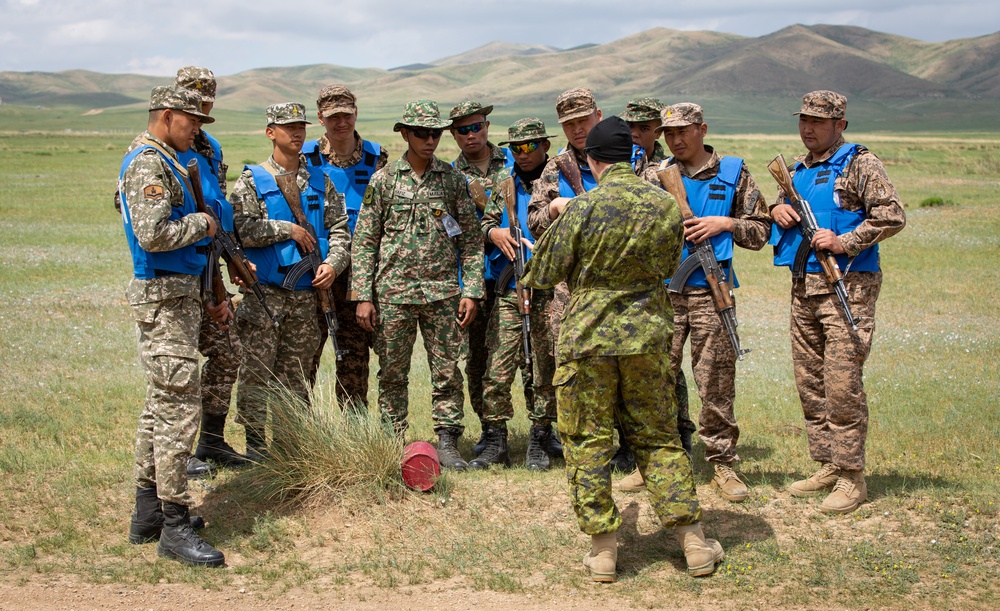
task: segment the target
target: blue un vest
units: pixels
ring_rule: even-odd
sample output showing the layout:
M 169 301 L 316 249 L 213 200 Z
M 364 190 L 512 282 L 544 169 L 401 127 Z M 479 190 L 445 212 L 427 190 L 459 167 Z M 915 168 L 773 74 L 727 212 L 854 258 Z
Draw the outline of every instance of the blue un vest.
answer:
M 731 211 L 744 159 L 733 157 L 721 157 L 717 175 L 709 180 L 697 180 L 681 175 L 692 211 L 697 217 L 712 216 L 729 216 Z M 727 279 L 732 280 L 734 288 L 740 286 L 731 265 L 734 249 L 732 232 L 724 232 L 710 238 L 715 255 Z M 708 288 L 704 271 L 699 268 L 692 272 L 685 286 Z M 682 261 L 689 256 L 689 243 L 685 240 L 682 252 Z
M 203 194 L 206 205 L 211 206 L 218 216 L 222 223 L 222 229 L 230 233 L 234 232 L 233 221 L 233 210 L 231 204 L 227 201 L 220 188 L 218 179 L 220 171 L 221 155 L 221 147 L 216 139 L 206 132 L 201 131 L 207 138 L 214 155 L 209 159 L 191 149 L 183 153 L 177 153 L 182 166 L 187 167 L 188 162 L 195 158 L 198 162 Z
M 273 286 L 280 286 L 289 268 L 301 259 L 296 242 L 290 239 L 264 247 L 245 248 L 247 256 L 257 267 L 257 274 L 261 282 Z M 317 233 L 317 240 L 321 258 L 325 259 L 329 252 L 328 230 L 325 226 L 324 216 L 325 183 L 324 172 L 308 167 L 310 177 L 307 187 L 301 193 L 302 209 L 307 219 L 313 226 Z M 258 197 L 264 200 L 267 207 L 268 219 L 295 222 L 294 217 L 274 177 L 262 166 L 244 166 L 252 172 L 256 187 Z M 296 285 L 295 290 L 311 289 L 313 276 L 305 273 Z
M 801 196 L 810 203 L 819 227 L 832 230 L 837 235 L 847 233 L 859 226 L 868 217 L 863 210 L 851 211 L 841 209 L 835 201 L 835 181 L 844 171 L 860 148 L 857 144 L 845 143 L 835 154 L 825 161 L 807 169 L 800 161 L 794 168 L 793 183 Z M 774 223 L 770 242 L 774 247 L 774 265 L 791 267 L 794 263 L 796 253 L 802 240 L 802 236 L 798 225 L 785 230 Z M 847 255 L 835 255 L 839 266 L 846 274 L 849 262 L 851 271 L 874 272 L 879 270 L 878 244 L 864 250 L 851 262 Z M 818 273 L 823 271 L 814 253 L 810 252 L 806 267 L 806 273 Z
M 597 186 L 598 182 L 588 166 L 579 166 L 580 170 L 582 184 L 584 192 L 588 192 Z M 573 188 L 561 171 L 559 173 L 559 195 L 562 197 L 572 198 L 577 196 Z M 630 161 L 634 171 L 645 156 L 645 152 L 643 148 L 633 144 L 632 155 Z M 561 154 L 567 149 L 565 147 L 558 152 Z
M 516 206 L 518 221 L 523 236 L 534 244 L 534 240 L 528 226 L 528 203 L 532 196 L 525 191 L 523 182 L 520 177 L 515 175 L 514 180 L 515 184 Z M 498 247 L 488 256 L 487 268 L 494 279 L 499 278 L 503 270 L 508 264 L 512 264 Z M 506 205 L 502 209 L 502 215 L 499 227 L 504 228 L 510 226 Z M 515 289 L 516 279 L 512 278 L 507 289 Z M 531 259 L 531 251 L 527 250 L 527 259 Z M 498 291 L 504 287 L 497 287 Z
M 131 215 L 124 190 L 121 190 L 122 217 L 126 237 L 133 260 L 134 277 L 138 279 L 147 279 L 178 274 L 200 275 L 207 263 L 204 247 L 212 240 L 207 237 L 191 245 L 165 252 L 148 252 L 140 246 L 132 228 Z M 172 207 L 168 220 L 176 221 L 187 215 L 196 213 L 196 204 L 185 184 L 186 179 L 162 152 L 148 145 L 141 145 L 125 156 L 121 166 L 119 180 L 122 180 L 127 169 L 135 157 L 147 149 L 153 149 L 163 158 L 182 186 L 185 204 L 181 207 Z
M 318 168 L 329 177 L 339 193 L 344 194 L 349 230 L 353 235 L 365 192 L 372 176 L 375 172 L 381 150 L 381 145 L 375 142 L 364 140 L 362 145 L 363 151 L 360 161 L 354 165 L 347 168 L 341 168 L 330 163 L 319 151 L 319 145 L 317 140 L 310 140 L 303 144 L 302 151 L 306 158 L 308 166 Z

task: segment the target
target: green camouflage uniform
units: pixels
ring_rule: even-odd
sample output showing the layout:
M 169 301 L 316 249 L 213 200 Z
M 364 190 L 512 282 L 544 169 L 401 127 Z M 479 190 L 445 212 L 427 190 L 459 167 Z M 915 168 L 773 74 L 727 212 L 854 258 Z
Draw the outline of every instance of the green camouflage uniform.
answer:
M 375 347 L 379 360 L 379 407 L 399 431 L 405 430 L 408 411 L 408 376 L 417 327 L 421 330 L 432 379 L 432 415 L 436 432 L 447 428 L 462 432 L 464 396 L 458 362 L 463 339 L 456 317 L 460 298 L 483 298 L 483 252 L 478 220 L 464 174 L 434 157 L 420 178 L 414 174 L 405 154 L 374 174 L 365 195 L 353 238 L 353 273 L 350 286 L 358 301 L 374 302 L 378 312 Z M 447 127 L 448 122 L 440 121 L 436 103 L 424 101 L 407 106 L 415 106 L 431 128 Z M 456 221 L 461 233 L 453 238 L 446 235 L 446 216 Z M 459 288 L 456 249 L 462 266 L 464 288 Z
M 622 521 L 611 494 L 609 462 L 614 452 L 613 433 L 615 422 L 620 422 L 649 489 L 653 506 L 664 526 L 687 525 L 701 520 L 691 465 L 684 454 L 676 426 L 676 401 L 669 357 L 673 314 L 663 279 L 674 273 L 681 251 L 682 227 L 679 208 L 669 195 L 636 177 L 628 162 L 610 165 L 596 188 L 574 199 L 537 242 L 523 282 L 531 287 L 548 288 L 566 278 L 571 294 L 558 339 L 558 366 L 554 380 L 558 401 L 558 428 L 563 440 L 571 496 L 582 532 L 592 535 L 617 531 Z

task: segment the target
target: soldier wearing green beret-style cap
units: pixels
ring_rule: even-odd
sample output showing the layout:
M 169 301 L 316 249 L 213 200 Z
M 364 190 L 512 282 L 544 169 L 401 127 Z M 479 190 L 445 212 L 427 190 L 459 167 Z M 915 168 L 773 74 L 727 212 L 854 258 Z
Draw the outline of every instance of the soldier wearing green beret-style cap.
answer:
M 647 164 L 652 165 L 659 164 L 666 156 L 662 147 L 657 139 L 657 128 L 661 125 L 660 112 L 665 105 L 659 100 L 651 97 L 644 97 L 631 100 L 627 103 L 625 111 L 619 116 L 628 124 L 634 144 L 643 148 Z
M 257 274 L 270 309 L 277 319 L 274 325 L 257 299 L 243 299 L 237 310 L 237 330 L 244 343 L 245 356 L 240 368 L 237 404 L 240 418 L 246 429 L 248 457 L 260 462 L 267 454 L 265 431 L 269 402 L 276 393 L 294 396 L 304 402 L 309 401 L 309 382 L 307 378 L 320 342 L 320 334 L 316 314 L 321 298 L 319 291 L 327 291 L 338 276 L 344 273 L 350 262 L 350 236 L 343 202 L 334 184 L 320 169 L 309 166 L 301 152 L 308 122 L 305 106 L 301 103 L 287 102 L 269 106 L 265 111 L 266 135 L 274 147 L 271 156 L 259 165 L 247 165 L 234 185 L 232 199 L 236 227 L 246 247 L 248 257 L 257 267 Z M 287 276 L 307 253 L 318 252 L 322 263 L 297 278 Z M 273 430 L 272 441 L 276 443 L 287 442 L 281 430 Z
M 468 466 L 455 445 L 462 432 L 464 395 L 458 361 L 462 345 L 462 330 L 474 320 L 483 294 L 483 245 L 475 206 L 464 174 L 434 156 L 444 129 L 452 122 L 441 118 L 437 103 L 429 99 L 407 102 L 402 117 L 394 126 L 408 146 L 402 157 L 375 173 L 366 192 L 354 233 L 351 287 L 359 302 L 356 312 L 359 325 L 375 334 L 375 351 L 379 358 L 379 407 L 401 436 L 407 428 L 408 404 L 408 377 L 413 346 L 418 326 L 425 343 L 432 384 L 432 417 L 439 440 L 438 455 L 442 468 L 464 471 Z

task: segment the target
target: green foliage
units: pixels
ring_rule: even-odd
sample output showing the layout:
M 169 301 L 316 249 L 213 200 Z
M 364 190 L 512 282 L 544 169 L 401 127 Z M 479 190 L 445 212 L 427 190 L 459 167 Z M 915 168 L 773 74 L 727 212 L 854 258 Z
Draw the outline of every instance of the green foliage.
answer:
M 956 205 L 954 201 L 937 196 L 931 196 L 920 201 L 919 206 L 921 208 L 948 206 L 952 206 Z

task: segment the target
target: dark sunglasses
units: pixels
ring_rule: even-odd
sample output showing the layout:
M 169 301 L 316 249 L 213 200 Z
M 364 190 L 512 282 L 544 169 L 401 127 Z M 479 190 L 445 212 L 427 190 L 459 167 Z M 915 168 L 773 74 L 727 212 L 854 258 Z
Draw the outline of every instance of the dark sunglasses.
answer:
M 442 129 L 412 128 L 408 129 L 412 135 L 418 139 L 425 140 L 430 138 L 437 139 L 441 138 L 443 131 Z
M 477 133 L 481 131 L 485 126 L 485 122 L 476 122 L 476 123 L 454 128 L 457 133 L 464 136 L 473 133 Z
M 531 142 L 512 144 L 510 146 L 510 150 L 516 154 L 527 154 L 536 151 L 540 145 L 540 141 L 533 141 Z

